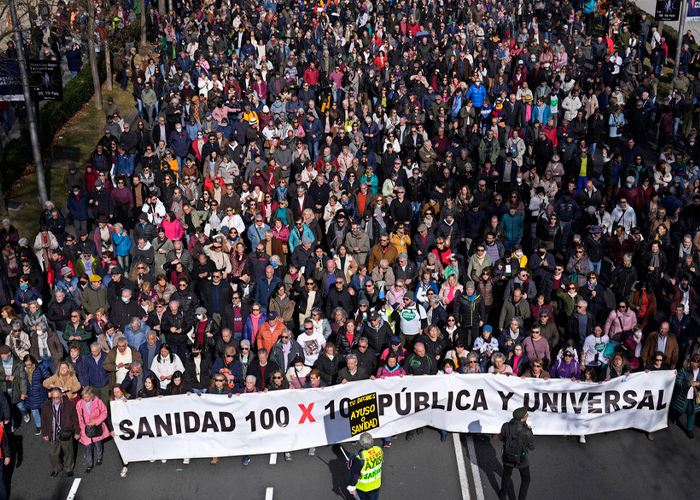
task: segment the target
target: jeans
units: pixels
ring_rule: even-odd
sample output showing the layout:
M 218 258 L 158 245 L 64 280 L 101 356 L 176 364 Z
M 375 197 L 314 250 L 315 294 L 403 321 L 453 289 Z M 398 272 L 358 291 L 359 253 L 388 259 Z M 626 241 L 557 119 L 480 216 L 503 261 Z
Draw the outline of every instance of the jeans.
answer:
M 192 391 L 197 394 L 204 394 L 208 391 L 207 390 L 206 388 L 202 389 L 199 389 L 193 388 Z
M 356 490 L 357 496 L 360 500 L 378 500 L 379 496 L 379 487 L 378 489 L 366 492 L 358 490 Z
M 50 356 L 46 357 L 40 357 L 39 359 L 45 366 L 52 376 L 55 372 L 52 357 Z
M 681 414 L 687 414 L 687 429 L 690 433 L 692 431 L 694 426 L 695 416 L 694 410 L 695 404 L 693 399 L 686 399 L 683 406 Z
M 572 221 L 560 221 L 561 227 L 561 246 L 564 247 L 566 246 L 571 229 L 572 223 Z
M 588 181 L 588 177 L 586 176 L 579 176 L 577 182 L 577 189 L 580 194 L 585 188 Z
M 175 345 L 171 344 L 171 348 L 173 353 L 180 357 L 181 360 L 184 366 L 186 364 L 187 348 L 187 344 L 185 343 L 181 343 L 183 344 L 179 344 Z
M 590 263 L 590 267 L 591 271 L 595 271 L 596 272 L 600 275 L 602 264 L 602 260 L 595 262 L 591 261 Z
M 119 264 L 125 272 L 129 269 L 129 265 L 130 257 L 129 255 L 117 255 L 116 257 Z
M 504 465 L 504 469 L 502 479 L 501 488 L 498 493 L 499 499 L 506 499 L 509 491 L 512 485 L 512 475 L 514 467 L 509 465 Z M 521 483 L 518 498 L 520 500 L 525 500 L 527 495 L 531 478 L 530 473 L 529 466 L 527 466 L 519 469 L 521 479 Z
M 674 117 L 673 121 L 674 125 L 673 128 L 673 132 L 672 137 L 675 139 L 678 130 L 680 119 L 680 117 Z
M 26 405 L 26 400 L 22 400 L 16 404 L 22 416 L 27 415 L 31 410 L 32 417 L 34 421 L 37 428 L 40 428 L 41 426 L 40 412 L 39 409 L 33 409 L 29 410 Z
M 88 469 L 94 467 L 94 459 L 101 462 L 103 458 L 103 441 L 94 441 L 88 445 L 84 445 L 84 454 Z

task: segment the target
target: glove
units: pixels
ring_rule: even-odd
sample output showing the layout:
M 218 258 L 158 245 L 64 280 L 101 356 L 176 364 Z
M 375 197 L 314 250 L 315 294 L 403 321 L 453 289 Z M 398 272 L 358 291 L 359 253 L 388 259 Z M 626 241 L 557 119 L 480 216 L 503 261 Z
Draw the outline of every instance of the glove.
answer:
M 347 488 L 348 491 L 353 494 L 356 492 L 356 486 L 348 485 Z

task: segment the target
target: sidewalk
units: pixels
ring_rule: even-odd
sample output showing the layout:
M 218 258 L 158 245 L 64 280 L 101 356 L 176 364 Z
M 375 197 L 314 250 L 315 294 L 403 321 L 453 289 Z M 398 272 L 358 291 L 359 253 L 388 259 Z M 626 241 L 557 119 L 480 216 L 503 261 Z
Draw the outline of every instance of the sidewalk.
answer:
M 653 16 L 655 15 L 656 7 L 656 0 L 636 0 L 634 3 L 640 8 L 644 10 Z M 700 41 L 700 21 L 687 21 L 685 25 L 684 35 L 690 29 L 697 42 Z M 664 24 L 678 30 L 679 22 L 664 22 Z M 676 54 L 668 54 L 671 58 Z M 682 0 L 676 0 L 680 2 Z M 694 0 L 687 0 L 690 1 Z

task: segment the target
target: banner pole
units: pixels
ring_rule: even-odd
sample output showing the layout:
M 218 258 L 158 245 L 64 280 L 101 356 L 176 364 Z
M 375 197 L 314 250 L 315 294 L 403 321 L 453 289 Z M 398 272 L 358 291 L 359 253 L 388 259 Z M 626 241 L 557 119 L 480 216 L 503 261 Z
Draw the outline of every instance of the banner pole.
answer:
M 680 11 L 680 18 L 679 22 L 677 43 L 675 57 L 674 61 L 674 65 L 673 78 L 677 77 L 679 69 L 680 63 L 680 56 L 682 48 L 682 39 L 684 34 L 685 28 L 685 24 L 687 15 L 688 7 L 688 0 L 682 0 Z

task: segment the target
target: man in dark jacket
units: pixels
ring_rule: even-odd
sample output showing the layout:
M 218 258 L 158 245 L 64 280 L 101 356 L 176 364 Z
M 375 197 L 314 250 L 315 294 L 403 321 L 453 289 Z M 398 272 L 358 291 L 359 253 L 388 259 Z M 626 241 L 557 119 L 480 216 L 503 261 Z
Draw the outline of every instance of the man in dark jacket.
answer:
M 505 443 L 508 439 L 518 435 L 522 441 L 523 445 L 519 463 L 514 463 L 506 459 L 504 452 L 503 461 L 503 473 L 501 487 L 498 493 L 499 499 L 506 499 L 512 484 L 512 477 L 513 469 L 516 468 L 520 471 L 521 483 L 519 494 L 519 500 L 525 500 L 530 482 L 530 472 L 529 467 L 528 452 L 535 449 L 534 438 L 531 427 L 526 424 L 528 413 L 525 407 L 517 408 L 513 413 L 513 419 L 503 425 L 499 437 L 499 439 Z M 504 451 L 506 447 L 504 443 Z
M 110 318 L 119 330 L 123 332 L 126 327 L 130 322 L 133 317 L 139 317 L 141 312 L 138 303 L 132 297 L 132 292 L 130 289 L 126 288 L 122 290 L 120 300 L 112 304 L 112 307 L 110 313 Z
M 142 362 L 136 361 L 131 363 L 131 368 L 122 382 L 122 385 L 129 394 L 131 399 L 135 399 L 137 396 L 139 391 L 144 388 L 144 380 L 152 373 L 148 368 L 144 368 Z
M 90 347 L 90 354 L 84 357 L 83 368 L 83 377 L 79 380 L 86 386 L 91 386 L 96 396 L 100 398 L 105 404 L 109 404 L 109 375 L 104 367 L 104 363 L 107 357 L 107 353 L 102 351 L 98 343 L 94 342 Z
M 264 390 L 266 386 L 266 382 L 274 371 L 281 369 L 275 362 L 269 359 L 269 352 L 263 348 L 258 350 L 257 357 L 249 366 L 247 372 L 247 376 L 251 375 L 256 378 L 255 386 L 260 390 Z
M 80 429 L 77 412 L 75 406 L 58 388 L 53 388 L 50 393 L 51 399 L 43 404 L 41 411 L 41 432 L 43 439 L 49 443 L 49 455 L 53 468 L 51 477 L 57 477 L 64 468 L 68 477 L 72 477 L 75 464 L 74 439 L 80 439 Z M 60 436 L 70 430 L 72 434 L 66 440 L 62 440 Z M 64 455 L 61 460 L 61 451 Z
M 279 339 L 275 343 L 272 348 L 270 355 L 270 362 L 274 362 L 278 367 L 286 373 L 287 370 L 297 356 L 304 360 L 303 350 L 301 347 L 294 339 L 289 329 L 284 329 L 281 334 Z
M 426 349 L 425 344 L 419 340 L 414 343 L 414 352 L 408 355 L 404 362 L 404 368 L 407 374 L 416 376 L 425 375 L 436 375 L 438 366 L 437 362 L 433 357 L 426 353 Z M 409 441 L 417 434 L 423 434 L 423 427 L 413 430 L 406 433 L 406 440 Z
M 172 349 L 173 353 L 178 354 L 184 366 L 186 362 L 187 344 L 187 336 L 193 325 L 191 316 L 187 314 L 177 301 L 171 300 L 168 309 L 164 312 L 161 324 L 161 332 L 166 335 L 166 339 Z
M 473 341 L 478 337 L 480 328 L 484 323 L 486 319 L 486 312 L 484 300 L 481 295 L 476 292 L 474 283 L 470 281 L 467 284 L 464 293 L 455 298 L 454 303 L 454 314 L 457 320 L 457 325 L 464 329 L 468 336 L 468 345 L 472 345 Z
M 326 305 L 326 317 L 330 318 L 336 307 L 342 307 L 347 311 L 355 311 L 355 297 L 349 291 L 342 276 L 338 276 L 335 280 L 335 285 L 329 289 Z

